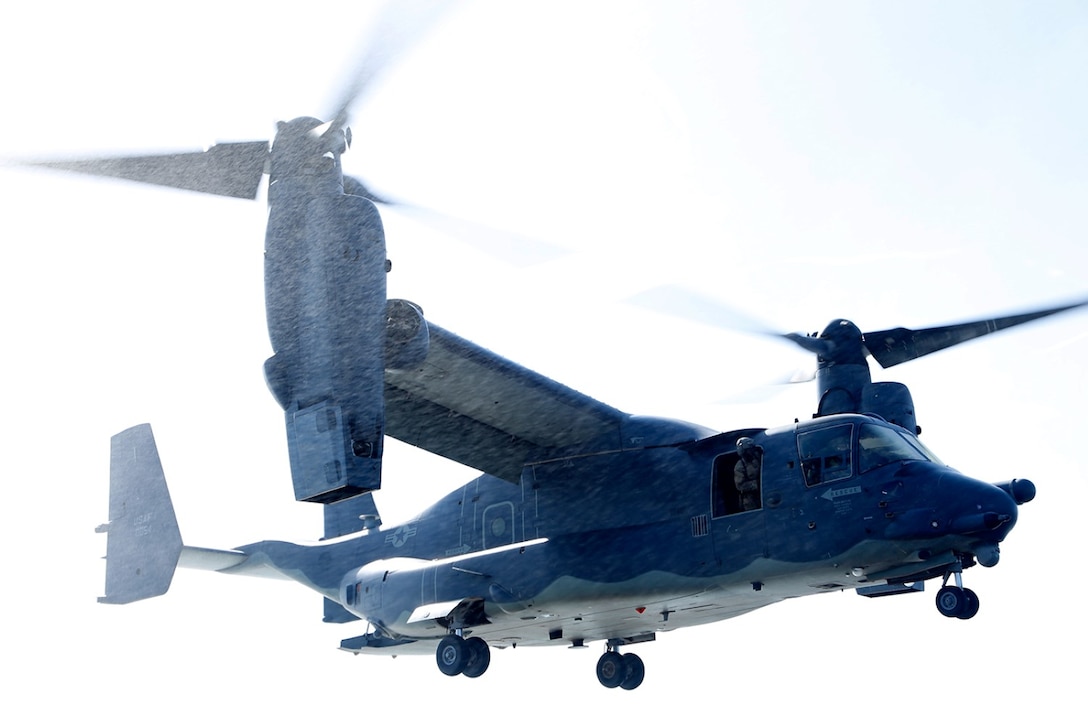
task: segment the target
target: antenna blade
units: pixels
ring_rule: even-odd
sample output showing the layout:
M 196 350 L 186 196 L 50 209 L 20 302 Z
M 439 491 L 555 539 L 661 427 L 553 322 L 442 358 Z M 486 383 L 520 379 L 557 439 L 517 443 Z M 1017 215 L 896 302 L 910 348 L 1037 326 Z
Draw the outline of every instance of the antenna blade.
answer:
M 916 330 L 901 328 L 865 333 L 864 342 L 867 349 L 872 356 L 882 367 L 887 368 L 951 347 L 970 340 L 1053 315 L 1088 305 L 1088 300 L 1020 314 L 974 321 L 953 325 Z
M 205 151 L 198 152 L 88 159 L 23 162 L 25 165 L 113 178 L 237 198 L 255 199 L 267 164 L 269 146 L 267 141 L 216 144 Z

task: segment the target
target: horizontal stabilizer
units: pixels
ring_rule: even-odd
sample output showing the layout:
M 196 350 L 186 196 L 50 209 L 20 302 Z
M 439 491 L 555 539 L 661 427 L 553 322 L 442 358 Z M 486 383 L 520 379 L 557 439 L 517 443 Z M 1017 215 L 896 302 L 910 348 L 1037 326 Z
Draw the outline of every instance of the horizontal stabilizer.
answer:
M 108 533 L 105 596 L 98 599 L 101 603 L 121 604 L 162 595 L 168 590 L 183 547 L 182 540 L 150 425 L 144 424 L 119 433 L 111 439 L 109 523 L 97 529 Z

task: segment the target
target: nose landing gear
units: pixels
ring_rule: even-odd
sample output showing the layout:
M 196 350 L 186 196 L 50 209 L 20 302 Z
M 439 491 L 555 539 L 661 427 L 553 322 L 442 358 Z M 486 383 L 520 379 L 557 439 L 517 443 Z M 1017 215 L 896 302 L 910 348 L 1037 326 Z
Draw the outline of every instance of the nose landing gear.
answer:
M 946 617 L 955 618 L 966 620 L 975 616 L 979 609 L 979 600 L 976 594 L 971 590 L 962 586 L 962 567 L 958 566 L 953 570 L 945 573 L 941 587 L 936 598 L 936 605 L 939 612 Z M 955 585 L 948 585 L 949 577 L 954 575 Z
M 643 683 L 645 672 L 645 666 L 640 657 L 631 653 L 621 655 L 612 645 L 608 645 L 607 650 L 598 661 L 596 669 L 599 682 L 607 688 L 614 688 L 619 687 L 625 690 L 633 690 Z

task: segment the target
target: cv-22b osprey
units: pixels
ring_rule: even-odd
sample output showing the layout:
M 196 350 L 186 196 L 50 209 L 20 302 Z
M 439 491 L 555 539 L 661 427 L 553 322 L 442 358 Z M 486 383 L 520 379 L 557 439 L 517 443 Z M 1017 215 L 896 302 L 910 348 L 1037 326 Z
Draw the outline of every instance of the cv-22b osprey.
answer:
M 327 122 L 305 116 L 280 125 L 274 142 L 223 143 L 196 153 L 54 162 L 39 165 L 253 199 L 264 174 L 269 174 L 265 304 L 274 354 L 264 366 L 270 390 L 284 409 L 295 497 L 325 507 L 324 537 L 312 543 L 264 541 L 220 550 L 183 543 L 149 425 L 133 427 L 112 438 L 105 602 L 122 604 L 166 593 L 177 566 L 291 579 L 323 595 L 327 622 L 366 622 L 366 629 L 342 639 L 341 648 L 355 653 L 432 653 L 442 673 L 478 677 L 488 669 L 491 647 L 602 644 L 596 675 L 604 686 L 634 689 L 644 680 L 644 662 L 626 647 L 654 640 L 659 633 L 734 617 L 788 598 L 847 588 L 872 597 L 920 591 L 928 580 L 938 580 L 937 607 L 944 616 L 969 620 L 978 610 L 979 598 L 962 584 L 964 569 L 998 564 L 1000 548 L 1036 489 L 1028 479 L 984 483 L 947 467 L 921 441 L 910 391 L 900 383 L 871 381 L 868 357 L 887 368 L 977 337 L 1086 304 L 1082 302 L 1017 315 L 920 330 L 898 328 L 864 333 L 847 320 L 835 320 L 817 335 L 785 335 L 818 357 L 816 416 L 775 428 L 715 432 L 702 426 L 623 412 L 496 355 L 432 323 L 410 302 L 386 299 L 386 240 L 374 193 L 342 172 L 340 160 L 352 140 L 345 122 L 356 88 Z M 388 436 L 472 467 L 482 474 L 404 523 L 382 523 L 371 494 L 381 487 L 383 440 Z
M 973 338 L 1081 305 L 1064 305 L 1026 314 L 923 330 L 892 329 L 864 334 L 848 321 L 836 320 L 817 336 L 786 336 L 818 356 L 818 409 L 814 418 L 776 428 L 715 432 L 701 426 L 622 412 L 485 350 L 432 323 L 410 302 L 386 299 L 384 236 L 376 206 L 339 169 L 347 135 L 335 125 L 304 117 L 283 125 L 269 155 L 271 178 L 266 270 L 268 318 L 275 354 L 266 365 L 268 384 L 285 411 L 296 498 L 326 507 L 325 539 L 315 543 L 259 542 L 228 549 L 193 548 L 182 541 L 149 426 L 136 426 L 113 438 L 105 603 L 125 603 L 165 593 L 177 565 L 291 579 L 323 595 L 328 622 L 366 620 L 367 632 L 343 639 L 341 648 L 355 652 L 433 652 L 442 673 L 477 677 L 488 668 L 490 647 L 604 644 L 596 675 L 604 686 L 633 689 L 645 676 L 641 658 L 620 648 L 654 640 L 659 632 L 731 618 L 788 598 L 844 588 L 879 597 L 921 590 L 925 580 L 940 579 L 937 607 L 946 616 L 968 619 L 980 601 L 962 582 L 962 571 L 976 563 L 993 567 L 1023 503 L 1032 500 L 1036 487 L 1024 478 L 992 485 L 946 467 L 920 440 L 911 396 L 904 384 L 871 381 L 867 357 L 888 367 Z M 484 473 L 404 523 L 382 524 L 371 494 L 380 484 L 381 442 L 386 435 L 473 467 Z

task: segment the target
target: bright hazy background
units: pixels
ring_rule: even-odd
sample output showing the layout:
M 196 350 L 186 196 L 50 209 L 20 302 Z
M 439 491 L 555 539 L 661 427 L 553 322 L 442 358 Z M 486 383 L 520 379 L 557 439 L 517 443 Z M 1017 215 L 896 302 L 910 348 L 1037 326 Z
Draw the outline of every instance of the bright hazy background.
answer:
M 642 290 L 670 282 L 715 297 L 725 306 L 782 330 L 814 331 L 840 316 L 868 329 L 930 326 L 1086 297 L 1088 6 L 1080 2 L 480 2 L 454 6 L 356 105 L 347 168 L 380 192 L 563 247 L 568 254 L 529 266 L 481 253 L 465 233 L 442 233 L 392 212 L 385 213 L 393 295 L 413 300 L 445 328 L 626 411 L 687 419 L 720 429 L 782 424 L 815 410 L 811 383 L 769 395 L 759 387 L 812 362 L 786 344 L 677 320 L 624 302 Z M 600 648 L 500 650 L 480 680 L 442 677 L 431 658 L 353 657 L 335 648 L 362 625 L 322 625 L 317 595 L 287 583 L 180 571 L 168 596 L 123 607 L 100 606 L 105 538 L 92 532 L 107 516 L 109 435 L 136 423 L 153 422 L 186 543 L 227 547 L 265 538 L 317 538 L 321 512 L 292 498 L 281 412 L 265 388 L 260 366 L 268 355 L 262 292 L 263 204 L 8 167 L 1 169 L 0 313 L 4 331 L 2 440 L 5 526 L 4 703 L 27 722 L 108 715 L 111 721 L 378 722 L 401 719 L 549 722 L 575 715 L 631 722 L 830 718 L 905 722 L 944 716 L 963 722 L 1064 721 L 1080 710 L 1080 653 L 1087 646 L 1081 566 L 1088 471 L 1083 452 L 1088 316 L 1078 312 L 875 374 L 911 385 L 925 442 L 952 466 L 987 481 L 1029 476 L 1039 487 L 994 569 L 971 568 L 964 577 L 982 601 L 973 621 L 945 620 L 933 607 L 933 593 L 871 601 L 847 592 L 795 600 L 717 625 L 669 634 L 633 649 L 647 662 L 647 682 L 636 692 L 606 691 L 593 675 Z M 6 158 L 199 148 L 215 141 L 270 138 L 276 120 L 329 113 L 372 25 L 375 4 L 355 2 L 22 3 L 0 22 L 0 154 Z M 391 524 L 473 476 L 471 471 L 391 442 L 378 506 Z

